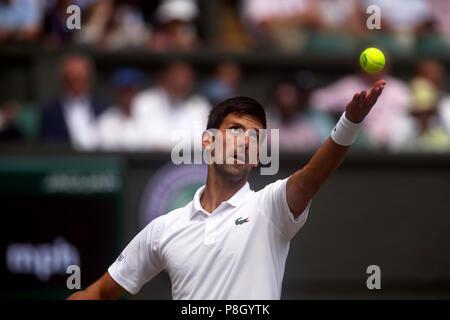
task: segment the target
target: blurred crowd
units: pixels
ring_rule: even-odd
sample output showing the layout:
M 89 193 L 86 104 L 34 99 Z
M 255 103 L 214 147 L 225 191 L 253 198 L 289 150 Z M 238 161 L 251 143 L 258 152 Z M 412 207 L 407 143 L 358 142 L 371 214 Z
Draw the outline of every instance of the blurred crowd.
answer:
M 427 44 L 436 46 L 436 39 L 447 46 L 450 40 L 450 2 L 446 0 L 244 0 L 158 0 L 152 1 L 134 0 L 0 0 L 0 43 L 38 43 L 46 47 L 59 47 L 69 43 L 92 46 L 111 50 L 136 47 L 156 51 L 186 51 L 207 48 L 217 48 L 229 50 L 246 50 L 268 48 L 290 51 L 317 48 L 335 41 L 348 47 L 354 39 L 364 41 L 367 37 L 390 35 L 396 45 L 409 48 L 421 35 L 437 35 Z M 371 5 L 376 5 L 381 9 L 382 33 L 367 29 L 366 22 L 370 14 L 366 9 Z M 67 29 L 67 20 L 73 12 L 67 10 L 70 5 L 76 5 L 81 9 L 80 29 Z M 390 44 L 389 40 L 385 40 L 385 46 Z
M 63 57 L 60 66 L 61 91 L 41 107 L 37 117 L 38 126 L 36 138 L 45 143 L 68 143 L 78 150 L 153 151 L 171 151 L 175 145 L 200 148 L 201 135 L 206 126 L 208 114 L 214 104 L 229 97 L 240 95 L 244 75 L 239 65 L 232 61 L 224 61 L 211 70 L 209 76 L 201 81 L 197 80 L 195 69 L 186 61 L 174 60 L 161 67 L 152 85 L 148 85 L 148 74 L 143 70 L 131 67 L 118 68 L 109 81 L 111 96 L 103 97 L 96 94 L 94 78 L 95 66 L 88 56 L 71 54 Z M 278 80 L 267 91 L 267 97 L 263 102 L 268 114 L 268 129 L 279 129 L 280 150 L 290 152 L 312 152 L 326 139 L 354 93 L 369 89 L 378 79 L 385 79 L 388 83 L 376 106 L 365 120 L 365 125 L 355 144 L 355 148 L 381 150 L 393 152 L 450 152 L 450 96 L 446 90 L 444 65 L 433 59 L 424 59 L 419 62 L 412 78 L 407 82 L 391 75 L 389 63 L 380 73 L 370 74 L 359 71 L 342 77 L 324 86 L 319 84 L 317 75 L 310 71 L 304 70 Z M 5 101 L 0 107 L 0 141 L 16 141 L 26 138 L 21 126 L 24 110 L 17 101 Z
M 267 48 L 285 51 L 317 50 L 322 53 L 350 49 L 352 55 L 370 41 L 385 49 L 386 53 L 405 48 L 421 53 L 417 48 L 418 43 L 435 53 L 450 45 L 450 0 L 155 0 L 0 0 L 0 47 L 19 44 L 30 44 L 52 49 L 71 45 L 110 50 L 127 50 L 135 48 L 157 52 L 193 52 L 211 49 L 258 52 Z M 210 108 L 221 100 L 241 94 L 244 75 L 240 65 L 232 61 L 219 62 L 206 79 L 199 80 L 193 67 L 185 61 L 171 61 L 157 71 L 128 67 L 119 68 L 108 80 L 109 95 L 98 95 L 95 65 L 89 56 L 71 54 L 60 60 L 59 75 L 60 92 L 41 106 L 27 106 L 16 100 L 0 101 L 0 141 L 36 140 L 48 143 L 69 143 L 78 150 L 167 151 L 181 141 L 197 148 Z M 280 150 L 312 152 L 325 140 L 354 93 L 367 89 L 380 78 L 387 80 L 387 85 L 375 108 L 365 120 L 365 125 L 355 144 L 355 148 L 395 151 L 444 152 L 450 150 L 450 99 L 444 66 L 438 60 L 422 58 L 406 80 L 392 76 L 389 63 L 382 72 L 372 75 L 357 69 L 352 73 L 324 84 L 316 73 L 302 69 L 278 80 L 267 89 L 263 103 L 268 111 L 269 129 L 280 129 Z M 366 8 L 376 4 L 381 10 L 381 31 L 367 29 L 366 21 L 370 14 Z M 78 12 L 68 9 L 72 4 L 80 8 L 80 29 L 67 28 L 67 19 Z

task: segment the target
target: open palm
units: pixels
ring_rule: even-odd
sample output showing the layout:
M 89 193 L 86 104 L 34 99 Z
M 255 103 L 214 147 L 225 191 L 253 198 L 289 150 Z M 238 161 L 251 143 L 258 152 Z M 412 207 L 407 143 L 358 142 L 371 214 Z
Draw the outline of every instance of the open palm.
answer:
M 346 115 L 347 119 L 355 123 L 362 122 L 367 115 L 375 104 L 382 92 L 386 83 L 386 80 L 378 80 L 371 89 L 367 91 L 365 90 L 355 94 L 352 99 L 347 105 L 346 110 Z

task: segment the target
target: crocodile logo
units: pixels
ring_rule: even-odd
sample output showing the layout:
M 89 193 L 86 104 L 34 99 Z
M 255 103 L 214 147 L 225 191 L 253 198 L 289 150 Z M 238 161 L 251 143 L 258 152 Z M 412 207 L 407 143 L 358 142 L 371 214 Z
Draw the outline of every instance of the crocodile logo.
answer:
M 236 218 L 235 225 L 239 225 L 243 224 L 247 222 L 249 222 L 249 218 L 248 217 L 244 219 L 241 218 L 243 217 L 239 217 L 237 220 Z

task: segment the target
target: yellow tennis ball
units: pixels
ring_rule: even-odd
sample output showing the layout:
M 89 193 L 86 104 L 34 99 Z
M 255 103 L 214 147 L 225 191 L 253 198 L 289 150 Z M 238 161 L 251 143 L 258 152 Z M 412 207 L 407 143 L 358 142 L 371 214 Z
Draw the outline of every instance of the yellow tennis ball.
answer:
M 360 58 L 360 64 L 363 69 L 367 72 L 372 74 L 380 71 L 384 68 L 385 64 L 385 58 L 383 52 L 376 48 L 368 48 L 362 52 Z

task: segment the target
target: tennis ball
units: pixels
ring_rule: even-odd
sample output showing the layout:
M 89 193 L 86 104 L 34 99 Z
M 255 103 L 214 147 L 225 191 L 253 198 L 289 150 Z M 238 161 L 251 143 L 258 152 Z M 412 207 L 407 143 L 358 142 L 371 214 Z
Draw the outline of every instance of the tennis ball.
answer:
M 368 48 L 362 52 L 360 58 L 360 64 L 363 69 L 367 72 L 372 74 L 380 71 L 384 68 L 385 64 L 385 58 L 383 52 L 376 48 Z

